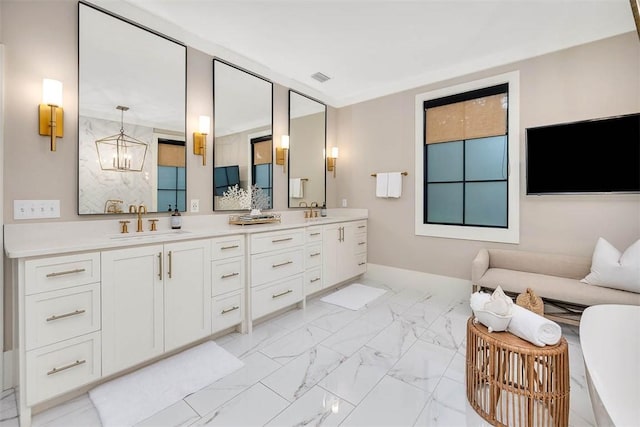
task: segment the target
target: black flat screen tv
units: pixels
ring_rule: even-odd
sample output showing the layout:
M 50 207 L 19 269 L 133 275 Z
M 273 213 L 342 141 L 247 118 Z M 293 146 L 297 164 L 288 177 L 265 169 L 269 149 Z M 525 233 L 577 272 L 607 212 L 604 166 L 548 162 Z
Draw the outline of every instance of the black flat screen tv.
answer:
M 539 195 L 544 194 L 599 193 L 633 193 L 640 192 L 640 112 L 635 114 L 531 128 L 526 129 L 526 180 L 527 194 Z

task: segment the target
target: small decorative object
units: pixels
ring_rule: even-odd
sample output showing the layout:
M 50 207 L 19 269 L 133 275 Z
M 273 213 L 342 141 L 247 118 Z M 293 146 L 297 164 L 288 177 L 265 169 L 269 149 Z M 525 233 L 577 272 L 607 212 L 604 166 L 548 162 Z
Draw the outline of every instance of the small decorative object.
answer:
M 223 209 L 236 209 L 240 210 L 249 209 L 251 210 L 251 215 L 261 216 L 261 210 L 270 208 L 270 197 L 259 187 L 252 185 L 250 190 L 248 191 L 236 184 L 223 193 L 223 195 L 220 200 L 220 204 Z
M 238 215 L 229 215 L 229 224 L 242 225 L 260 224 L 273 223 L 278 223 L 282 220 L 280 214 L 263 214 L 259 215 L 243 214 Z
M 531 288 L 527 288 L 525 293 L 519 294 L 516 299 L 516 304 L 533 312 L 541 316 L 545 315 L 544 314 L 544 304 L 541 298 L 535 294 Z
M 182 220 L 180 212 L 179 212 L 177 207 L 176 207 L 172 214 L 170 220 L 172 230 L 173 229 L 180 229 L 182 224 Z
M 499 315 L 488 311 L 482 310 L 477 310 L 473 312 L 475 316 L 474 323 L 481 323 L 486 326 L 489 333 L 494 332 L 498 332 L 506 330 L 510 322 L 512 315 Z

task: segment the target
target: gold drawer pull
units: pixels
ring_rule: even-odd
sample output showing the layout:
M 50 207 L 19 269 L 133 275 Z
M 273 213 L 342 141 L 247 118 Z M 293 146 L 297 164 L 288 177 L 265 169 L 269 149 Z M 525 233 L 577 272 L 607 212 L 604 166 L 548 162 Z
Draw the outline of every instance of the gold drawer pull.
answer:
M 319 276 L 318 278 L 311 279 L 310 282 L 311 283 L 313 283 L 320 280 Z
M 66 370 L 83 364 L 87 361 L 83 359 L 84 360 L 76 360 L 75 362 L 65 366 L 58 368 L 54 368 L 46 373 L 48 374 L 46 375 L 52 375 Z
M 366 228 L 366 225 L 361 225 L 357 227 L 361 229 L 362 228 Z
M 221 276 L 221 279 L 224 279 L 237 276 L 241 273 L 235 272 L 233 273 L 226 274 Z
M 47 274 L 46 277 L 49 278 L 55 277 L 72 274 L 81 273 L 86 271 L 86 269 L 84 268 L 78 268 L 76 269 L 59 272 L 55 272 Z
M 358 245 L 362 245 L 366 244 L 366 242 L 359 242 Z
M 236 310 L 239 309 L 239 306 L 234 306 L 232 307 L 227 309 L 223 309 L 221 312 L 222 316 L 223 315 Z
M 310 257 L 313 257 L 321 255 L 321 253 L 319 252 L 311 254 L 310 253 Z
M 290 260 L 279 264 L 273 264 L 272 267 L 273 268 L 281 267 L 287 265 L 291 264 L 294 262 Z
M 231 246 L 225 246 L 221 247 L 221 250 L 226 250 L 239 248 L 239 245 L 233 245 Z
M 72 312 L 67 313 L 60 315 L 53 315 L 50 317 L 46 318 L 47 323 L 48 322 L 53 321 L 78 315 L 85 313 L 86 312 L 86 309 L 76 310 Z
M 287 238 L 272 240 L 272 243 L 276 243 L 288 241 L 293 240 L 293 238 L 291 237 Z
M 293 290 L 292 289 L 288 289 L 288 290 L 281 293 L 272 295 L 273 300 L 274 299 L 285 295 L 293 292 Z
M 366 264 L 366 262 L 362 262 L 358 263 L 358 266 L 361 266 Z
M 317 236 L 321 234 L 320 232 L 314 232 L 316 233 L 311 233 L 310 236 Z

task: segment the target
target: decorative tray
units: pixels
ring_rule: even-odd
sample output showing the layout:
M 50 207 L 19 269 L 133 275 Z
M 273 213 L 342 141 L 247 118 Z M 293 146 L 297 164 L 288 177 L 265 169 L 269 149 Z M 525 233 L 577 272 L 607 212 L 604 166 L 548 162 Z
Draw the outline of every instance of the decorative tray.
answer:
M 257 215 L 243 214 L 238 215 L 229 215 L 229 224 L 242 225 L 260 224 L 271 223 L 278 223 L 282 220 L 280 214 L 261 214 Z

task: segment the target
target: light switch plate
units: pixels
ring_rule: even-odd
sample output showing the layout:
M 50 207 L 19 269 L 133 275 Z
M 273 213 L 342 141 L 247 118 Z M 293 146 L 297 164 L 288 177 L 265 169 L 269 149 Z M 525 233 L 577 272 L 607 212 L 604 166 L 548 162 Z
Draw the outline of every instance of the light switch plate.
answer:
M 51 218 L 60 218 L 60 200 L 14 200 L 14 220 Z
M 190 212 L 195 213 L 199 212 L 199 199 L 191 199 L 190 204 Z

